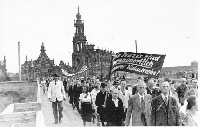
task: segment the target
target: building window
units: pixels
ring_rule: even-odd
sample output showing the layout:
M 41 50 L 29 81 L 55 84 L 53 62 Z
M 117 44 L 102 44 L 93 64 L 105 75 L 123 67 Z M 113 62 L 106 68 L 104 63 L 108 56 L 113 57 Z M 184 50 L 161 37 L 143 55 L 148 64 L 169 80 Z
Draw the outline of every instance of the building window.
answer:
M 79 51 L 79 45 L 77 43 L 77 51 Z
M 48 69 L 48 73 L 51 73 L 52 71 L 52 69 Z
M 82 43 L 80 43 L 80 49 L 78 50 L 82 50 Z

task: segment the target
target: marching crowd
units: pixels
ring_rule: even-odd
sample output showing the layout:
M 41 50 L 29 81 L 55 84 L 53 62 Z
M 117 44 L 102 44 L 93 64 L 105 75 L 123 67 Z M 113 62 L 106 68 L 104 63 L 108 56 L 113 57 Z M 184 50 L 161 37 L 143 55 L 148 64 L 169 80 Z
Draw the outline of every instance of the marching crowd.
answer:
M 108 81 L 100 82 L 98 76 L 97 78 L 89 79 L 80 78 L 60 81 L 58 75 L 53 75 L 53 81 L 45 81 L 45 83 L 41 80 L 41 85 L 45 87 L 46 86 L 42 84 L 47 84 L 48 88 L 48 97 L 52 104 L 53 112 L 55 120 L 55 123 L 61 122 L 63 106 L 61 101 L 66 99 L 65 92 L 68 93 L 69 101 L 75 111 L 75 108 L 80 114 L 82 118 L 84 126 L 89 125 L 93 122 L 97 121 L 97 125 L 108 126 L 198 126 L 197 116 L 198 106 L 198 86 L 197 79 L 185 80 L 187 79 L 183 78 L 178 81 L 167 78 L 160 80 L 151 78 L 149 79 L 144 79 L 141 77 L 139 77 L 136 84 L 127 84 L 125 79 L 123 78 L 116 77 L 112 82 Z M 43 92 L 45 93 L 45 89 Z

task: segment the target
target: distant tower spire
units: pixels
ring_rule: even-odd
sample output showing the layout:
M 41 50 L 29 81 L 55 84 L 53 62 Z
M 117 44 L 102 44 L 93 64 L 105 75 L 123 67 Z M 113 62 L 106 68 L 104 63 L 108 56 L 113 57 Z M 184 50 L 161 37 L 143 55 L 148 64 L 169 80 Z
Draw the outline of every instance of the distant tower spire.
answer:
M 79 12 L 79 5 L 78 7 L 78 14 Z
M 80 22 L 81 18 L 81 16 L 79 12 L 79 5 L 78 8 L 78 12 L 76 16 L 78 21 Z

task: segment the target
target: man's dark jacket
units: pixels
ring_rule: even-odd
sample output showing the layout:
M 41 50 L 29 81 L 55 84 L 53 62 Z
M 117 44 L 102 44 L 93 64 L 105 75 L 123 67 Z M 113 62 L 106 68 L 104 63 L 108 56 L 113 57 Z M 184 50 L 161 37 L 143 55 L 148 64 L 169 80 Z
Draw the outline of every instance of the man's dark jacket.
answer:
M 165 104 L 163 99 L 161 95 L 158 96 L 154 98 L 153 99 L 151 105 L 152 105 L 151 120 L 151 126 L 179 126 L 180 124 L 180 116 L 178 108 L 177 102 L 173 97 L 169 96 L 168 99 L 168 103 L 167 107 L 166 104 Z
M 95 102 L 96 106 L 99 106 L 97 108 L 97 112 L 100 116 L 101 121 L 105 121 L 106 119 L 106 115 L 105 108 L 102 107 L 102 105 L 104 105 L 106 93 L 106 91 L 102 92 L 101 90 L 97 95 L 96 97 L 96 101 Z
M 118 106 L 117 108 L 111 98 L 107 100 L 106 105 L 107 119 L 108 122 L 119 123 L 117 122 L 121 123 L 123 120 L 125 116 L 123 107 L 123 103 L 121 99 L 119 97 L 118 100 L 119 100 L 118 102 Z

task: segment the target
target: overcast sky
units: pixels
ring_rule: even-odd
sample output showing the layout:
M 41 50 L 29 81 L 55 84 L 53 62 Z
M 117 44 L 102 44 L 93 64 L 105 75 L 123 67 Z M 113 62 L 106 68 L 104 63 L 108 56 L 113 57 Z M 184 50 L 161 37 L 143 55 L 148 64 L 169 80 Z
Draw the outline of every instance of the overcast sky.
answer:
M 4 55 L 6 56 L 8 72 L 18 72 L 18 41 L 20 41 L 21 47 L 21 63 L 24 63 L 27 54 L 29 60 L 36 60 L 39 55 L 42 42 L 44 42 L 46 52 L 50 59 L 54 59 L 57 66 L 61 60 L 71 65 L 72 59 L 71 54 L 73 51 L 73 47 L 72 42 L 75 30 L 74 25 L 74 20 L 78 11 L 78 5 L 80 9 L 81 19 L 84 20 L 85 28 L 84 28 L 86 37 L 89 44 L 95 44 L 95 48 L 111 49 L 117 52 L 124 51 L 131 52 L 135 52 L 135 40 L 137 40 L 138 46 L 138 53 L 161 54 L 167 54 L 163 65 L 164 67 L 175 66 L 190 66 L 191 61 L 197 61 L 197 57 L 199 53 L 198 46 L 199 40 L 197 32 L 199 23 L 198 22 L 198 0 L 69 0 L 0 0 L 0 60 L 3 60 Z

